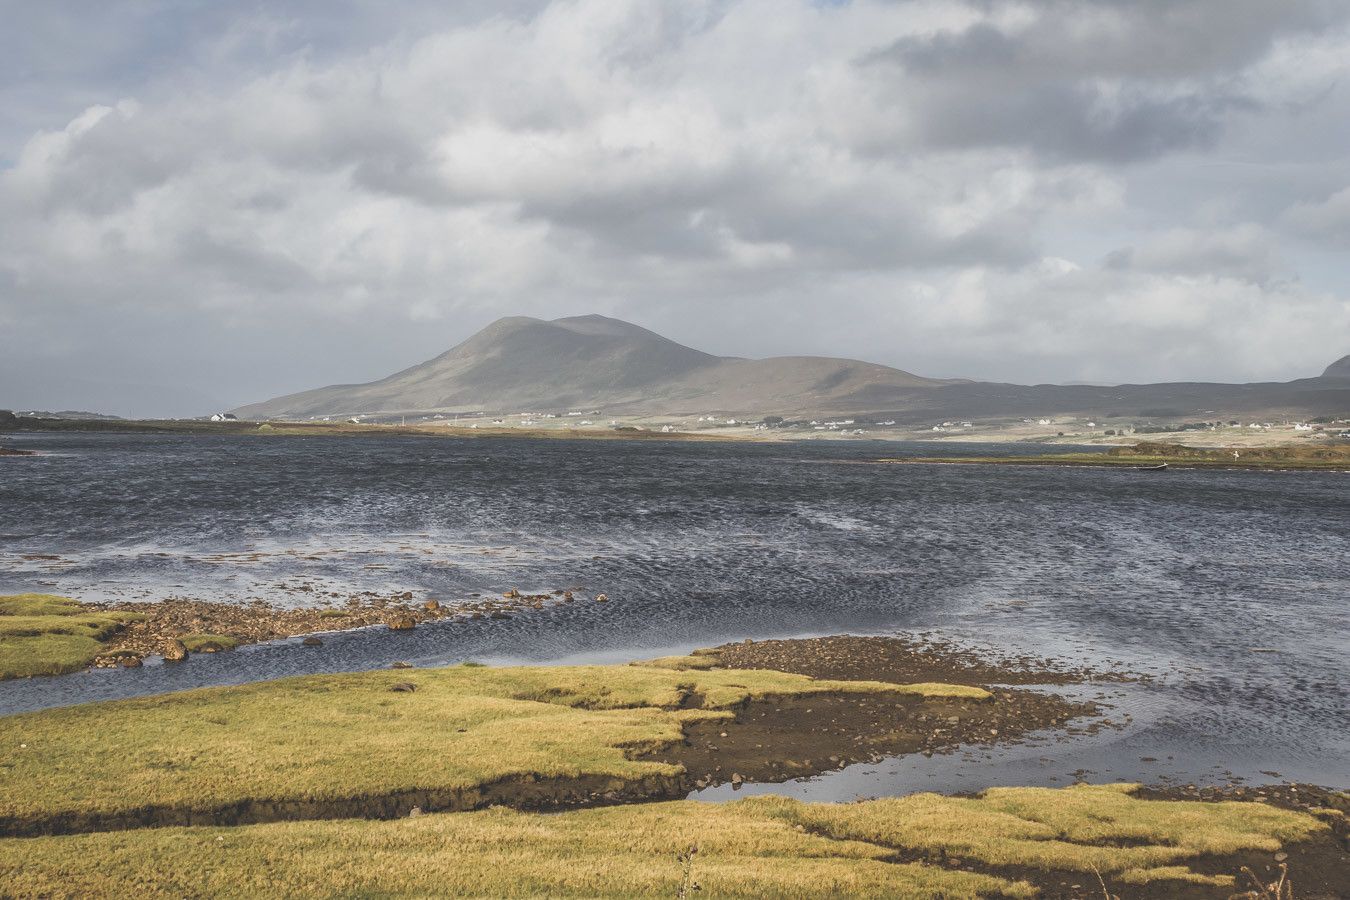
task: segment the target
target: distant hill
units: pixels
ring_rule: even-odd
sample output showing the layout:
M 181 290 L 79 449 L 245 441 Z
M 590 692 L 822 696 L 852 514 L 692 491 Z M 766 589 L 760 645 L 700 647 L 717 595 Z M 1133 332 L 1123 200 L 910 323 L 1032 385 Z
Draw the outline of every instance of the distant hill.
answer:
M 714 356 L 682 345 L 640 327 L 611 318 L 595 315 L 546 321 L 525 317 L 504 317 L 442 355 L 373 383 L 320 388 L 238 408 L 234 413 L 249 418 L 476 410 L 499 411 L 537 411 L 601 407 L 612 413 L 745 410 L 791 411 L 849 405 L 851 397 L 900 392 L 950 383 L 924 378 L 885 366 L 853 360 L 816 357 L 781 357 L 756 360 Z
M 1183 420 L 1255 415 L 1308 416 L 1350 413 L 1350 356 L 1333 364 L 1319 377 L 1284 383 L 1243 384 L 1175 383 L 1137 385 L 1022 385 L 924 378 L 902 370 L 863 361 L 823 357 L 780 357 L 753 359 L 715 356 L 677 343 L 638 326 L 592 314 L 549 321 L 526 317 L 503 318 L 441 355 L 372 383 L 328 386 L 241 407 L 233 412 L 246 419 L 471 412 L 551 412 L 598 409 L 608 414 L 730 414 L 746 416 L 870 413 L 912 423 L 935 419 L 1071 415 Z

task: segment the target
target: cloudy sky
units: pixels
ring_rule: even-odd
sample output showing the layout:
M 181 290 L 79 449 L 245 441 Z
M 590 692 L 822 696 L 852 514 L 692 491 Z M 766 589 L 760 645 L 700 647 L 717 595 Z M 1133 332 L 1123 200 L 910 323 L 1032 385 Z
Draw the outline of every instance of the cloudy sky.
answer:
M 1313 375 L 1350 350 L 1350 8 L 1344 0 L 852 0 L 567 0 L 563 2 L 277 2 L 0 0 L 0 407 L 97 409 L 132 414 L 197 414 L 323 383 L 370 380 L 443 351 L 501 315 L 613 314 L 705 350 L 732 355 L 818 354 L 860 357 L 931 375 L 1022 381 L 1282 380 Z

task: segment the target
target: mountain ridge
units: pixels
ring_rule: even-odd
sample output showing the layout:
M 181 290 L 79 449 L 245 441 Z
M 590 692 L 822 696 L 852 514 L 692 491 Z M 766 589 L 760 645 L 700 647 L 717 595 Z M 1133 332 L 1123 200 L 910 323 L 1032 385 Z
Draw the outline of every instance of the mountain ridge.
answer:
M 758 359 L 717 356 L 678 343 L 638 325 L 596 314 L 546 320 L 522 316 L 503 317 L 436 357 L 368 383 L 330 385 L 236 408 L 235 414 L 249 419 L 482 412 L 497 413 L 602 409 L 612 415 L 725 413 L 734 415 L 876 413 L 913 422 L 931 418 L 1080 414 L 1183 417 L 1264 412 L 1309 416 L 1350 411 L 1350 355 L 1330 365 L 1321 376 L 1282 383 L 1234 384 L 1192 382 L 1128 385 L 1023 385 L 923 377 L 900 369 L 855 359 L 791 355 Z

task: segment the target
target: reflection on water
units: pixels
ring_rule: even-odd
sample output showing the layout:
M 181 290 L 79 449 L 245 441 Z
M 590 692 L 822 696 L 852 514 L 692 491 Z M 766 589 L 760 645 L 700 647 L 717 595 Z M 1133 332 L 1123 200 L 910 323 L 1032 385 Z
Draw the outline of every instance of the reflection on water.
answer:
M 1346 597 L 1350 597 L 1350 478 L 1335 473 L 1140 472 L 1085 469 L 856 465 L 870 456 L 929 453 L 932 446 L 680 444 L 395 438 L 196 438 L 112 435 L 26 435 L 13 443 L 51 452 L 43 457 L 6 460 L 0 471 L 0 590 L 42 589 L 86 599 L 184 597 L 308 605 L 370 589 L 450 600 L 476 592 L 568 588 L 609 594 L 610 604 L 574 603 L 501 620 L 442 622 L 405 633 L 374 629 L 333 636 L 319 649 L 288 641 L 162 666 L 0 684 L 0 712 L 300 673 L 363 669 L 395 662 L 617 660 L 748 637 L 934 629 L 966 641 L 1156 674 L 1153 684 L 1102 687 L 1128 726 L 1045 746 L 972 751 L 972 758 L 906 758 L 888 766 L 855 767 L 791 789 L 839 796 L 1005 783 L 1063 783 L 1079 768 L 1101 778 L 1212 780 L 1225 772 L 1267 781 L 1261 770 L 1328 785 L 1348 785 Z

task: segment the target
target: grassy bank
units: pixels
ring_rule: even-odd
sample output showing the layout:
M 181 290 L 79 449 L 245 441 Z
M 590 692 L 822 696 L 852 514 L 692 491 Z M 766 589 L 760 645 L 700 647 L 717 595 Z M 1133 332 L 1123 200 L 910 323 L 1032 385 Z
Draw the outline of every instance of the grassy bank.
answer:
M 910 464 L 935 463 L 958 464 L 1080 466 L 1132 468 L 1165 464 L 1170 468 L 1206 468 L 1229 469 L 1350 471 L 1350 446 L 1316 447 L 1288 447 L 1198 448 L 1172 444 L 1141 443 L 1132 447 L 1115 448 L 1100 452 L 991 457 L 931 457 L 878 460 L 885 463 Z
M 38 594 L 0 596 L 0 680 L 38 675 L 62 674 L 85 668 L 108 649 L 108 642 L 128 623 L 138 619 L 137 613 L 120 611 L 94 612 L 67 598 Z
M 458 666 L 440 669 L 395 670 L 289 679 L 52 710 L 0 718 L 8 789 L 0 795 L 0 834 L 75 831 L 132 825 L 405 814 L 412 806 L 465 810 L 495 802 L 542 807 L 589 801 L 598 794 L 631 792 L 641 796 L 682 796 L 686 774 L 678 763 L 637 757 L 681 742 L 684 725 L 706 719 L 732 720 L 734 709 L 756 698 L 860 694 L 979 701 L 990 695 L 979 687 L 814 681 L 803 676 L 769 671 L 684 671 L 661 667 L 619 666 L 502 668 Z
M 769 796 L 722 805 L 678 799 L 691 788 L 691 766 L 736 785 L 745 766 L 802 752 L 846 763 L 858 740 L 935 727 L 945 740 L 973 741 L 1012 706 L 1009 691 L 954 684 L 823 680 L 766 669 L 722 668 L 731 654 L 726 649 L 623 666 L 406 669 L 296 678 L 49 710 L 0 718 L 0 872 L 1 894 L 15 897 L 158 896 L 629 896 L 956 897 L 1100 896 L 1098 876 L 1112 892 L 1133 898 L 1227 897 L 1243 865 L 1267 876 L 1286 855 L 1304 885 L 1333 885 L 1345 855 L 1325 817 L 1262 803 L 1141 798 L 1127 785 L 995 789 L 971 798 L 927 794 L 846 804 L 809 804 Z M 811 645 L 803 665 L 832 665 L 851 644 Z M 864 666 L 886 673 L 905 660 L 891 648 Z M 52 598 L 34 599 L 25 611 L 48 615 Z M 792 649 L 774 641 L 769 657 Z
M 1257 804 L 1137 800 L 1127 785 L 997 789 L 970 799 L 925 794 L 853 804 L 806 804 L 783 798 L 754 798 L 724 805 L 682 801 L 541 815 L 501 809 L 383 821 L 288 822 L 227 828 L 199 827 L 0 840 L 0 883 L 15 897 L 264 895 L 269 896 L 692 896 L 892 897 L 1099 896 L 1098 873 L 1112 892 L 1132 897 L 1228 896 L 1244 859 L 1254 862 L 1298 842 L 1325 838 L 1328 826 L 1313 816 Z
M 103 623 L 109 626 L 98 631 L 98 645 L 75 641 L 72 633 L 57 639 L 36 640 L 31 627 L 9 619 L 15 633 L 6 633 L 6 619 L 0 618 L 0 661 L 10 652 L 26 661 L 10 675 L 63 674 L 86 666 L 135 665 L 149 655 L 182 652 L 192 653 L 231 650 L 244 645 L 315 633 L 357 629 L 373 625 L 415 627 L 419 624 L 459 616 L 481 619 L 494 615 L 520 614 L 577 599 L 570 591 L 558 590 L 544 594 L 524 594 L 512 590 L 499 597 L 474 597 L 457 601 L 412 603 L 410 593 L 395 593 L 386 597 L 367 595 L 349 597 L 345 607 L 282 607 L 261 602 L 246 604 L 179 599 L 150 602 L 86 603 L 51 595 L 40 595 L 43 603 L 66 618 L 48 624 L 65 633 L 82 623 Z M 23 598 L 0 596 L 0 617 L 9 601 L 22 602 Z M 44 557 L 59 565 L 59 556 Z

